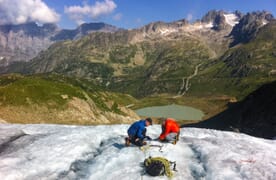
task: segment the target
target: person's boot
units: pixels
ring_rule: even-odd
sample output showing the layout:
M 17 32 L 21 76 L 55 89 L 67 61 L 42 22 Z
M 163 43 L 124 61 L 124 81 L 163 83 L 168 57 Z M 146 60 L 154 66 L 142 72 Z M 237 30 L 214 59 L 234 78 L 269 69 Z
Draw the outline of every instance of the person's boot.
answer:
M 176 137 L 176 141 L 179 141 L 179 137 L 180 133 L 178 133 Z
M 130 141 L 128 137 L 126 137 L 125 140 L 125 146 L 129 146 L 130 145 Z
M 148 143 L 145 141 L 143 141 L 143 145 L 146 145 Z
M 177 142 L 177 140 L 175 140 L 171 143 L 175 145 Z
M 175 145 L 179 139 L 179 133 L 175 138 L 175 140 L 171 143 Z
M 175 145 L 177 142 L 178 140 L 179 142 L 179 133 L 178 133 L 175 138 L 175 140 L 171 143 Z

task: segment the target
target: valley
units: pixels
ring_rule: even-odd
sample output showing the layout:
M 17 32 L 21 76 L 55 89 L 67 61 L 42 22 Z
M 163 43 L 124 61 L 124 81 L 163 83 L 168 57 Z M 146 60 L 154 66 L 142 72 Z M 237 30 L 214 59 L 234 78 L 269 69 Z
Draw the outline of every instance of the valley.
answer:
M 232 1 L 226 0 L 167 1 L 79 0 L 0 0 L 0 180 L 118 180 L 247 180 L 276 180 L 276 18 L 276 0 L 261 1 L 257 0 Z
M 275 46 L 276 42 L 276 22 L 272 14 L 265 11 L 242 14 L 238 12 L 210 11 L 200 20 L 191 23 L 183 19 L 171 22 L 153 22 L 135 29 L 126 30 L 103 24 L 84 24 L 74 31 L 54 31 L 60 35 L 50 33 L 50 37 L 59 37 L 31 59 L 17 60 L 0 67 L 1 78 L 0 85 L 1 112 L 0 117 L 3 121 L 17 123 L 46 123 L 69 124 L 107 124 L 128 123 L 140 117 L 133 111 L 141 108 L 174 104 L 188 106 L 201 110 L 205 114 L 202 120 L 207 120 L 226 110 L 235 103 L 241 101 L 251 93 L 265 84 L 269 84 L 276 80 Z M 28 36 L 32 31 L 22 29 L 17 31 Z M 182 118 L 181 123 L 185 124 L 190 123 L 188 119 Z M 3 60 L 7 58 L 0 54 Z M 33 30 L 38 27 L 32 25 Z M 15 31 L 10 27 L 10 32 Z M 23 27 L 18 25 L 17 29 Z

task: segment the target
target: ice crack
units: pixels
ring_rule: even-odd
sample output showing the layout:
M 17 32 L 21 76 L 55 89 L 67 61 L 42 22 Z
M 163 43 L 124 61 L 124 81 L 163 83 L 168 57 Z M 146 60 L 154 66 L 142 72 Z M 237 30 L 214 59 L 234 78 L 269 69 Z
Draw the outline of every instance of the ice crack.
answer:
M 89 179 L 90 173 L 90 167 L 91 167 L 96 163 L 96 159 L 97 157 L 102 155 L 106 150 L 112 147 L 113 147 L 118 150 L 120 150 L 121 149 L 116 147 L 116 142 L 118 142 L 121 137 L 119 137 L 113 138 L 115 137 L 107 139 L 103 141 L 102 141 L 96 149 L 91 147 L 92 150 L 93 148 L 93 151 L 87 152 L 86 153 L 82 155 L 82 159 L 77 159 L 71 163 L 70 167 L 68 171 L 64 171 L 58 175 L 58 179 Z
M 194 178 L 195 179 L 204 179 L 205 176 L 206 178 L 207 173 L 206 160 L 202 154 L 196 147 L 195 145 L 191 144 L 187 145 L 189 146 L 194 154 L 194 161 L 196 161 L 196 163 L 192 163 L 190 167 L 191 173 L 191 174 Z

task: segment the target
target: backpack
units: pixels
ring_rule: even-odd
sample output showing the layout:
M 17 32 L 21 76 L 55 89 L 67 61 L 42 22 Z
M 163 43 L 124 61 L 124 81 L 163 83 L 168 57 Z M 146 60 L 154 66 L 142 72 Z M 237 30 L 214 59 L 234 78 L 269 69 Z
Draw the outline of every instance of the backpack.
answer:
M 172 171 L 170 169 L 171 162 L 166 159 L 162 157 L 150 157 L 146 159 L 145 158 L 144 165 L 146 173 L 152 176 L 158 176 L 167 175 L 168 177 L 172 177 L 173 175 Z M 174 165 L 174 169 L 175 171 L 175 167 Z M 175 165 L 175 162 L 174 163 Z

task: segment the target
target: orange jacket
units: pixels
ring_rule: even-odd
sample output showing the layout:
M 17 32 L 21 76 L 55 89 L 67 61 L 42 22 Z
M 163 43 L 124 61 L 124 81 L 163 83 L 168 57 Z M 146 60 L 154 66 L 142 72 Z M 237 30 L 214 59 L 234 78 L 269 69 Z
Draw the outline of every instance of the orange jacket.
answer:
M 174 132 L 175 133 L 179 133 L 180 129 L 179 125 L 178 124 L 175 120 L 169 118 L 167 119 L 166 119 L 164 127 L 164 129 L 159 137 L 160 140 L 164 140 L 166 136 L 170 133 Z

